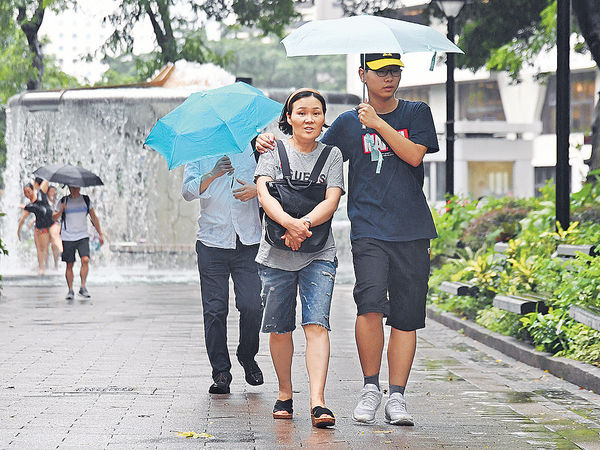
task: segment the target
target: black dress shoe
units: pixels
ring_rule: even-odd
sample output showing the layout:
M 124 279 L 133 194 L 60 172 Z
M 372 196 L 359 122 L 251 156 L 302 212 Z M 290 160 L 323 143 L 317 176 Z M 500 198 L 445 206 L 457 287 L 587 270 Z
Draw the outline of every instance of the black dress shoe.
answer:
M 214 394 L 230 394 L 230 385 L 232 378 L 231 374 L 228 372 L 222 372 L 217 374 L 214 378 L 214 382 L 209 389 L 209 393 Z
M 240 363 L 244 369 L 245 373 L 245 379 L 248 384 L 255 386 L 262 385 L 264 382 L 263 378 L 263 374 L 261 370 L 253 358 L 252 360 L 248 361 L 240 361 Z

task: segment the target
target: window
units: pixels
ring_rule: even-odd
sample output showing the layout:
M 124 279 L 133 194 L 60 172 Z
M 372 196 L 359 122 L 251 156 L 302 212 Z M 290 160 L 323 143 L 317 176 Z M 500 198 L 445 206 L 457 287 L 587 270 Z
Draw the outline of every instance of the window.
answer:
M 549 166 L 545 167 L 534 167 L 535 186 L 534 184 L 535 192 L 535 196 L 538 197 L 541 195 L 540 190 L 546 183 L 547 181 L 555 178 L 555 166 Z
M 458 85 L 459 115 L 459 120 L 473 120 L 502 121 L 506 120 L 497 83 L 494 80 L 489 82 L 465 83 Z
M 424 162 L 424 182 L 423 189 L 428 202 L 432 202 L 443 201 L 445 197 L 445 162 Z
M 594 105 L 595 85 L 595 72 L 591 71 L 587 72 L 571 73 L 570 80 L 571 87 L 570 96 L 571 107 L 570 108 L 570 124 L 571 132 L 584 132 L 590 128 L 592 122 Z M 542 113 L 543 131 L 544 134 L 552 134 L 556 133 L 556 76 L 552 75 L 549 79 Z
M 436 163 L 425 162 L 423 163 L 424 171 L 424 177 L 423 190 L 427 200 L 430 201 L 432 200 L 431 191 L 432 186 L 431 185 L 431 166 Z
M 513 195 L 513 162 L 474 162 L 472 161 L 468 163 L 468 183 L 469 191 L 473 198 L 478 198 L 488 196 L 500 197 Z
M 436 195 L 435 199 L 438 201 L 444 200 L 446 192 L 446 162 L 436 162 Z
M 422 101 L 429 104 L 429 87 L 412 87 L 410 88 L 400 88 L 397 92 L 397 97 L 409 101 Z
M 555 178 L 556 170 L 555 166 L 540 166 L 538 167 L 534 167 L 535 189 L 535 196 L 537 197 L 541 196 L 540 189 L 546 185 L 547 181 L 552 180 L 552 184 L 555 184 Z M 571 170 L 569 170 L 569 182 L 571 186 Z

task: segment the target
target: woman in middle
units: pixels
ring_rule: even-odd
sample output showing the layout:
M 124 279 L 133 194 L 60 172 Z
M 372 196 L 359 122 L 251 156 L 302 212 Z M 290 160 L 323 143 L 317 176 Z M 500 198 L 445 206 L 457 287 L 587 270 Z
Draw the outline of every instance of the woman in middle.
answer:
M 329 221 L 338 207 L 339 200 L 344 191 L 342 154 L 337 147 L 332 147 L 317 178 L 318 182 L 326 185 L 325 198 L 311 211 L 302 218 L 296 218 L 285 212 L 279 201 L 269 193 L 267 182 L 283 178 L 282 166 L 277 149 L 263 153 L 260 157 L 255 174 L 259 200 L 266 214 L 286 230 L 281 238 L 285 243 L 285 249 L 270 245 L 265 238 L 264 230 L 256 260 L 259 265 L 262 288 L 261 296 L 265 305 L 262 332 L 270 334 L 270 350 L 279 385 L 279 392 L 272 416 L 277 419 L 291 419 L 293 414 L 291 368 L 294 349 L 292 335 L 295 325 L 296 296 L 299 288 L 302 307 L 302 325 L 306 339 L 306 349 L 305 358 L 310 387 L 310 407 L 313 426 L 321 428 L 335 425 L 335 416 L 325 405 L 324 392 L 329 360 L 329 315 L 337 264 L 335 243 L 330 228 L 324 246 L 313 252 L 304 252 L 302 248 L 304 241 L 312 235 L 311 229 Z M 325 149 L 325 145 L 317 141 L 325 122 L 326 103 L 321 94 L 314 90 L 305 88 L 292 93 L 286 101 L 279 123 L 279 128 L 290 137 L 282 142 L 289 161 L 292 181 L 307 181 L 321 154 Z

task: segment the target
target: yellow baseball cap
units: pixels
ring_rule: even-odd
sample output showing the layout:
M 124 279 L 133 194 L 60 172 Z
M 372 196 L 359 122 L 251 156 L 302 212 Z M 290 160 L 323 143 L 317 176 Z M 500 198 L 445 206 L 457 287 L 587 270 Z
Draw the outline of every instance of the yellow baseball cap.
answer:
M 364 66 L 366 63 L 366 67 L 372 70 L 377 70 L 383 67 L 390 66 L 395 66 L 404 67 L 404 63 L 400 60 L 401 56 L 399 53 L 371 53 L 367 54 L 361 54 L 361 66 Z

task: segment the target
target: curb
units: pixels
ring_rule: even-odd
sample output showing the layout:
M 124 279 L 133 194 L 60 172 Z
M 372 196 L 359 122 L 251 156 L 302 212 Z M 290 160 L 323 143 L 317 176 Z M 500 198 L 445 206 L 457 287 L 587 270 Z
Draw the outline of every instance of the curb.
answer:
M 487 329 L 469 320 L 465 320 L 451 313 L 441 311 L 434 306 L 427 305 L 427 317 L 455 330 L 463 330 L 464 334 L 469 337 L 499 351 L 516 360 L 536 368 L 546 370 L 553 375 L 596 393 L 600 393 L 600 368 L 590 364 L 561 357 L 552 356 L 552 354 L 538 351 L 529 345 L 512 337 L 502 335 Z

